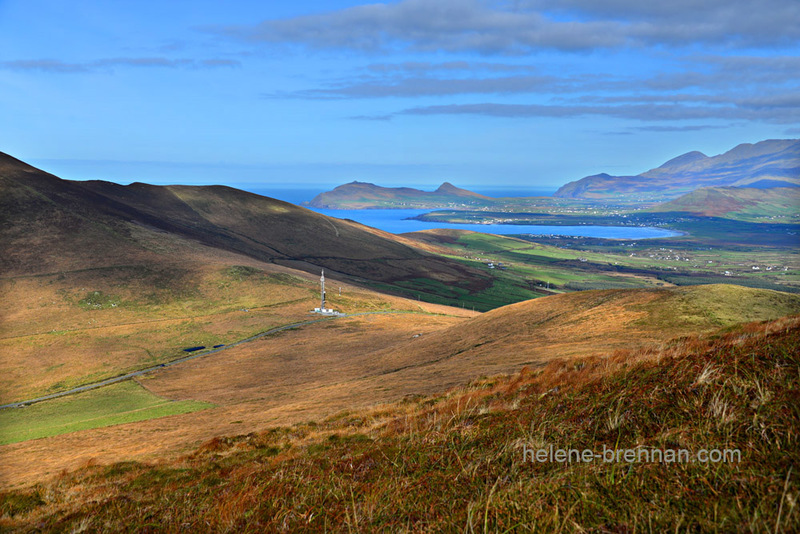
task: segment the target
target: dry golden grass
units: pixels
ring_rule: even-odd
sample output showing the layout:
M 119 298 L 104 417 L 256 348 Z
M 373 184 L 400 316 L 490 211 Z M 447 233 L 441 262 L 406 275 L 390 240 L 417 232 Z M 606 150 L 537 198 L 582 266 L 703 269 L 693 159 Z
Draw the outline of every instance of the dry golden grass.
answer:
M 797 459 L 798 413 L 787 408 L 796 396 L 800 316 L 765 323 L 751 324 L 706 336 L 691 336 L 665 346 L 576 359 L 561 359 L 511 375 L 482 378 L 439 395 L 346 412 L 315 422 L 274 428 L 269 431 L 216 437 L 176 460 L 148 465 L 130 461 L 107 466 L 86 459 L 77 470 L 21 490 L 0 492 L 0 527 L 21 532 L 97 529 L 136 532 L 143 530 L 237 532 L 399 531 L 580 532 L 795 532 L 800 520 L 796 509 L 797 484 L 792 475 Z M 641 447 L 664 449 L 736 448 L 743 452 L 733 463 L 533 463 L 524 459 L 523 448 L 552 446 L 592 450 Z M 724 412 L 722 420 L 707 415 Z
M 154 420 L 80 432 L 0 447 L 4 485 L 31 482 L 92 460 L 105 463 L 129 459 L 150 460 L 170 458 L 218 435 L 240 431 L 249 431 L 321 417 L 341 410 L 396 400 L 408 394 L 439 391 L 454 382 L 442 383 L 433 377 L 424 384 L 385 376 L 393 369 L 377 367 L 369 361 L 376 348 L 401 345 L 414 335 L 445 328 L 465 319 L 432 315 L 377 315 L 342 319 L 290 331 L 158 372 L 142 379 L 140 383 L 160 396 L 178 400 L 185 398 L 206 399 L 218 405 L 215 409 Z
M 199 262 L 161 263 L 153 272 L 144 267 L 96 269 L 43 276 L 20 276 L 0 280 L 3 301 L 17 304 L 4 307 L 0 331 L 0 395 L 3 401 L 23 400 L 183 356 L 182 348 L 196 344 L 231 343 L 279 325 L 310 319 L 309 310 L 318 304 L 318 276 L 226 253 L 196 258 Z M 236 428 L 261 427 L 277 420 L 296 420 L 291 413 L 316 415 L 325 412 L 324 403 L 293 407 L 288 401 L 283 414 L 276 411 L 275 381 L 261 383 L 261 394 L 254 394 L 251 372 L 283 347 L 312 335 L 300 330 L 225 351 L 217 356 L 234 359 L 242 368 L 220 383 L 217 392 L 230 388 L 229 401 L 217 401 L 224 406 L 195 418 L 174 418 L 62 436 L 7 446 L 0 451 L 3 465 L 0 484 L 33 479 L 93 459 L 112 461 L 127 457 L 155 458 Z M 374 325 L 372 335 L 382 347 L 417 333 L 452 325 L 456 321 L 477 314 L 459 309 L 379 294 L 329 277 L 328 303 L 340 310 L 351 313 L 392 310 L 446 314 L 450 316 L 370 316 L 350 320 L 349 330 L 361 323 Z M 79 305 L 87 293 L 96 291 L 115 296 L 122 305 L 94 309 Z M 369 332 L 357 332 L 334 343 L 344 355 L 359 350 Z M 321 324 L 322 337 L 307 356 L 320 358 L 333 333 L 343 329 Z M 281 378 L 289 379 L 308 371 L 299 365 L 285 368 Z M 189 380 L 181 394 L 190 396 L 200 390 Z M 336 410 L 345 405 L 346 389 L 329 394 L 340 397 Z M 325 378 L 326 370 L 318 366 L 320 373 L 308 375 L 308 381 Z M 340 376 L 351 379 L 358 370 L 350 366 Z M 232 368 L 223 366 L 217 376 L 225 377 Z M 269 360 L 275 370 L 283 367 L 278 360 Z
M 82 383 L 101 376 L 112 376 L 121 372 L 174 358 L 185 347 L 201 342 L 223 339 L 228 342 L 302 316 L 311 301 L 310 288 L 273 284 L 243 284 L 233 292 L 217 287 L 225 266 L 217 264 L 191 270 L 174 268 L 187 287 L 185 296 L 174 295 L 172 289 L 152 293 L 152 301 L 140 296 L 148 295 L 125 276 L 131 274 L 124 269 L 110 270 L 105 277 L 95 275 L 94 279 L 80 280 L 92 274 L 83 273 L 31 278 L 19 278 L 2 281 L 3 302 L 19 303 L 4 313 L 0 343 L 0 362 L 6 372 L 0 380 L 3 400 L 23 399 Z M 115 297 L 114 308 L 109 305 L 101 309 L 86 309 L 85 296 L 96 291 Z M 238 309 L 250 306 L 252 312 L 244 313 Z
M 470 319 L 441 316 L 403 315 L 380 315 L 345 318 L 288 331 L 162 371 L 142 380 L 142 385 L 165 398 L 210 401 L 220 406 L 215 409 L 157 420 L 83 432 L 0 448 L 9 483 L 29 482 L 93 458 L 104 463 L 129 458 L 150 460 L 172 456 L 218 434 L 251 431 L 323 417 L 339 411 L 394 401 L 408 395 L 433 394 L 483 376 L 514 372 L 525 366 L 540 366 L 554 359 L 601 355 L 623 357 L 633 350 L 663 350 L 668 340 L 732 324 L 722 313 L 741 313 L 736 306 L 745 306 L 767 318 L 780 312 L 780 299 L 788 299 L 788 307 L 796 306 L 797 298 L 764 291 L 696 287 L 670 290 L 594 291 L 548 297 L 502 308 Z M 420 306 L 415 302 L 396 299 L 395 305 Z M 707 318 L 712 308 L 717 319 Z
M 309 310 L 318 304 L 318 280 L 314 275 L 246 258 L 222 254 L 216 258 L 200 258 L 198 263 L 162 264 L 155 268 L 144 266 L 121 267 L 62 273 L 46 276 L 22 276 L 0 280 L 0 297 L 11 306 L 4 306 L 0 324 L 0 364 L 5 371 L 0 378 L 0 403 L 26 399 L 178 358 L 186 346 L 228 344 L 280 325 L 307 319 Z M 387 296 L 329 279 L 329 302 L 346 313 L 389 309 L 470 315 L 460 310 Z M 114 299 L 114 304 L 95 309 L 86 305 L 86 296 L 97 291 Z M 239 276 L 234 264 L 255 270 L 249 276 Z
M 401 352 L 388 350 L 376 352 L 375 360 L 397 361 L 399 357 L 407 365 L 415 365 L 420 374 L 435 373 L 451 376 L 451 368 L 462 378 L 516 371 L 525 365 L 536 365 L 554 358 L 574 357 L 600 353 L 611 354 L 618 350 L 630 350 L 651 346 L 657 346 L 670 339 L 711 331 L 745 321 L 776 319 L 786 315 L 800 313 L 800 297 L 783 293 L 730 286 L 695 286 L 683 288 L 587 291 L 546 297 L 507 306 L 483 314 L 464 325 L 410 341 Z

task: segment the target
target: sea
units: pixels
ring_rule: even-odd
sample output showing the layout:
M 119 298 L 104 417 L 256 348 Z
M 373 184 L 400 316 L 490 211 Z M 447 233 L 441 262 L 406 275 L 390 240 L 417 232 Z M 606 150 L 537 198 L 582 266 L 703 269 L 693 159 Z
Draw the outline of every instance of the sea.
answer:
M 410 218 L 433 210 L 409 209 L 382 209 L 340 210 L 313 208 L 308 207 L 313 211 L 336 218 L 353 220 L 365 225 L 396 234 L 439 228 L 447 228 L 469 230 L 500 235 L 518 235 L 522 234 L 556 236 L 584 237 L 625 240 L 633 240 L 672 237 L 681 233 L 665 229 L 652 227 L 579 225 L 575 226 L 490 224 L 461 224 L 419 221 Z M 251 192 L 299 205 L 314 198 L 318 194 L 329 189 L 289 188 L 248 188 Z M 489 190 L 471 189 L 476 192 L 493 197 L 551 196 L 555 189 L 499 189 Z

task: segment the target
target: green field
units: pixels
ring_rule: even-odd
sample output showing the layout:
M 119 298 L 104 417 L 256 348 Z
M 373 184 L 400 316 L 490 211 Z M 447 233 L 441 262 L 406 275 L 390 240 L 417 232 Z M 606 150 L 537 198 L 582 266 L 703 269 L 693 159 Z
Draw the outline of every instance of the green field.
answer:
M 412 299 L 417 299 L 432 303 L 471 309 L 475 311 L 487 311 L 510 304 L 542 296 L 542 293 L 531 290 L 531 283 L 518 277 L 502 275 L 496 275 L 490 286 L 479 291 L 472 292 L 462 287 L 445 284 L 439 281 L 421 278 L 399 281 L 392 284 L 378 283 L 372 283 L 364 284 L 378 291 L 384 291 Z M 480 263 L 471 266 L 481 268 Z
M 215 406 L 209 403 L 194 401 L 173 401 L 161 398 L 151 393 L 134 381 L 125 381 L 111 386 L 21 408 L 4 409 L 0 411 L 0 445 L 59 435 L 77 431 L 145 420 L 203 410 Z
M 509 304 L 557 293 L 589 289 L 612 289 L 658 287 L 667 285 L 652 268 L 652 259 L 633 258 L 621 253 L 589 252 L 539 244 L 510 237 L 460 231 L 455 239 L 439 236 L 435 233 L 412 234 L 414 238 L 432 242 L 451 250 L 445 256 L 485 272 L 492 279 L 489 286 L 477 291 L 470 291 L 465 288 L 424 279 L 403 280 L 390 284 L 370 283 L 370 287 L 425 301 L 485 311 Z
M 582 290 L 709 284 L 721 283 L 792 292 L 800 292 L 800 256 L 795 249 L 763 247 L 755 254 L 751 246 L 699 246 L 693 243 L 677 243 L 662 239 L 633 241 L 583 238 L 533 236 L 513 237 L 464 232 L 433 231 L 417 233 L 409 236 L 450 249 L 448 256 L 485 270 L 494 278 L 492 287 L 458 300 L 468 306 L 471 301 L 485 301 L 475 309 L 485 310 L 497 305 L 489 295 L 493 293 L 508 303 L 553 293 Z M 426 287 L 418 288 L 425 300 Z M 489 262 L 497 267 L 489 270 Z

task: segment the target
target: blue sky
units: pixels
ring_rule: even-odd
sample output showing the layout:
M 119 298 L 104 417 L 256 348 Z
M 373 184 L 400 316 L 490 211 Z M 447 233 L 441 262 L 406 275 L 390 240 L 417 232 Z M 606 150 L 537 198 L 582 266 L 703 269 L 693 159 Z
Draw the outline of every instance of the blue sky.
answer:
M 94 1 L 0 0 L 0 150 L 69 179 L 105 179 L 122 183 L 222 183 L 246 187 L 325 186 L 357 180 L 381 184 L 433 187 L 446 180 L 465 187 L 554 187 L 593 173 L 636 174 L 693 149 L 713 156 L 743 142 L 800 137 L 800 3 L 796 0 L 673 0 L 665 3 L 636 0 L 414 0 L 369 4 L 353 1 Z

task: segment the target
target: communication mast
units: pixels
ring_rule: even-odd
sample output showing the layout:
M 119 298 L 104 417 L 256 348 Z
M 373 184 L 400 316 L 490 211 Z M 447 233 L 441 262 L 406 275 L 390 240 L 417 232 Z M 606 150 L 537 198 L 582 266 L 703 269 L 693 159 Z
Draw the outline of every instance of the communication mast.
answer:
M 321 285 L 321 304 L 320 309 L 324 311 L 326 307 L 325 304 L 326 304 L 325 279 L 324 274 L 324 270 L 322 270 L 320 281 Z
M 326 296 L 325 283 L 324 270 L 322 270 L 320 280 L 320 307 L 314 309 L 312 313 L 318 313 L 316 314 L 335 316 L 346 315 L 342 313 L 326 307 Z

